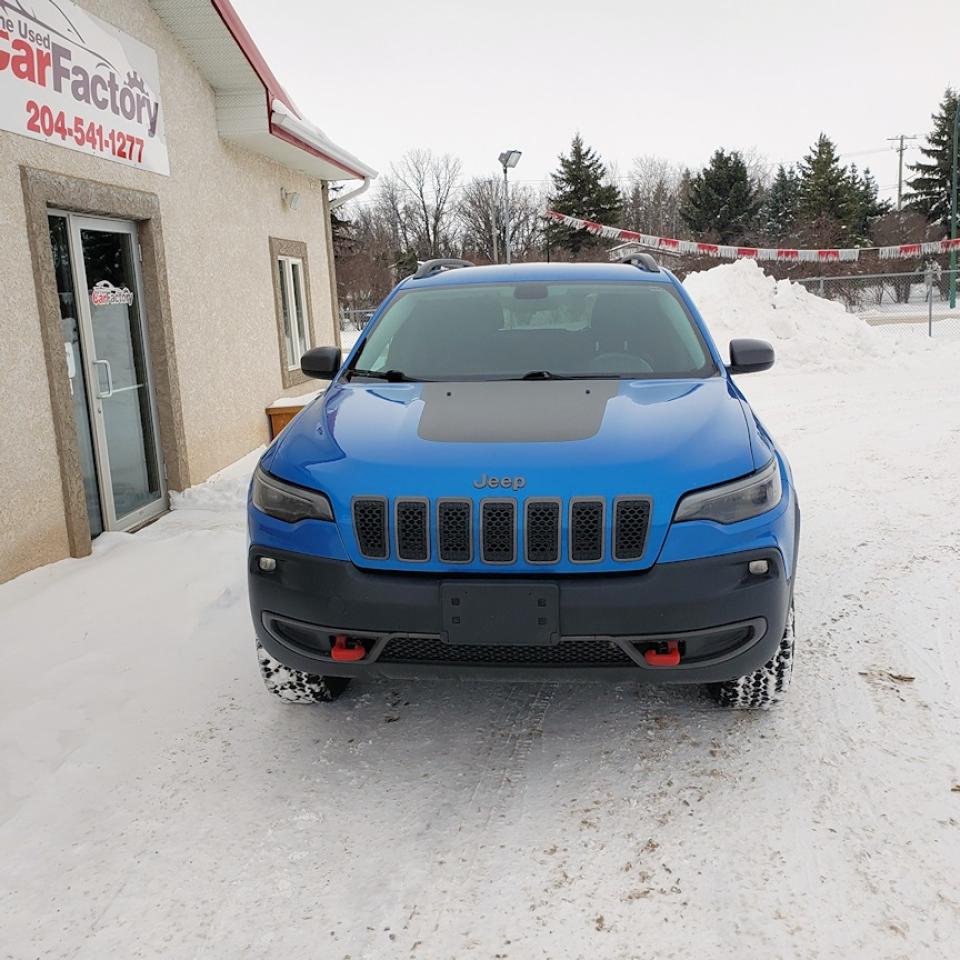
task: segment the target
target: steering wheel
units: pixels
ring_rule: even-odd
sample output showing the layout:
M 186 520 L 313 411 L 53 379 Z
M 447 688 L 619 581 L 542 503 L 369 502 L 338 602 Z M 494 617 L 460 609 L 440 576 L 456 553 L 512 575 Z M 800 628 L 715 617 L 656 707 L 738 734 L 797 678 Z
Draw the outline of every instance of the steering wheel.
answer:
M 653 373 L 653 367 L 642 357 L 624 353 L 608 352 L 594 356 L 590 362 L 591 369 L 598 372 L 611 372 L 622 373 L 629 370 L 635 370 L 642 373 Z

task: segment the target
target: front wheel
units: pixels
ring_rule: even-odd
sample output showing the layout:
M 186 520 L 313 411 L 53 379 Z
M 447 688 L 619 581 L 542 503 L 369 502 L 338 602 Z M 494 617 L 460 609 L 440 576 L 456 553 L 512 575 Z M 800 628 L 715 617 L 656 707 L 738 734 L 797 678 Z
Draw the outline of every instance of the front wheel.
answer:
M 289 667 L 274 659 L 258 641 L 256 645 L 261 676 L 268 691 L 286 702 L 293 703 L 314 703 L 335 701 L 351 682 L 349 677 L 324 676 L 308 673 Z
M 731 680 L 708 685 L 708 690 L 720 706 L 738 710 L 767 709 L 784 698 L 790 684 L 794 658 L 795 646 L 794 611 L 792 603 L 783 636 L 777 649 L 770 660 L 751 674 Z

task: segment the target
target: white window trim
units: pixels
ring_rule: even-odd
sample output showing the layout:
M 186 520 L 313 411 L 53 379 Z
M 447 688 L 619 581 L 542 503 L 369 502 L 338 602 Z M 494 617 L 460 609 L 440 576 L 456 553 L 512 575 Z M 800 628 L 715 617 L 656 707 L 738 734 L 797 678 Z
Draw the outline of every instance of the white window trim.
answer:
M 286 356 L 286 369 L 292 372 L 300 370 L 300 358 L 311 346 L 311 328 L 305 284 L 305 266 L 302 258 L 288 255 L 278 255 L 276 259 L 281 268 L 281 285 L 286 288 L 281 290 L 281 298 L 285 292 L 290 318 L 291 342 L 294 348 L 295 357 Z M 300 313 L 297 312 L 297 298 L 294 294 L 293 264 L 299 265 L 298 278 Z M 283 348 L 288 349 L 286 342 Z

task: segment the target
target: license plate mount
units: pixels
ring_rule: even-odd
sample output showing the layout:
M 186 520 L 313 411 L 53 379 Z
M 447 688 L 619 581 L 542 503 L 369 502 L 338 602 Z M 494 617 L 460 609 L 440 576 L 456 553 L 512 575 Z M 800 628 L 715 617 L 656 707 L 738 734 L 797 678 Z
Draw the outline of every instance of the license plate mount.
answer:
M 445 643 L 471 645 L 547 646 L 559 643 L 559 589 L 556 584 L 536 582 L 502 584 L 492 581 L 454 581 L 441 583 L 442 639 Z

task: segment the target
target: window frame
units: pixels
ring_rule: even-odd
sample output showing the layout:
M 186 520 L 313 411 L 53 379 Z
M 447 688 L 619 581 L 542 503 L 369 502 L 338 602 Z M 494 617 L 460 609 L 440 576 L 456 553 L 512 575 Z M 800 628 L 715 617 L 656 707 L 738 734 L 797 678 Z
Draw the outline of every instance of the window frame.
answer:
M 306 242 L 269 237 L 271 275 L 274 293 L 279 355 L 282 385 L 286 389 L 309 381 L 300 368 L 300 356 L 316 344 L 316 334 L 310 289 L 308 256 Z M 288 308 L 291 337 L 288 343 L 284 319 L 284 303 Z M 299 267 L 299 284 L 295 276 L 294 263 Z M 296 308 L 298 299 L 302 317 Z M 296 354 L 291 358 L 291 347 Z

